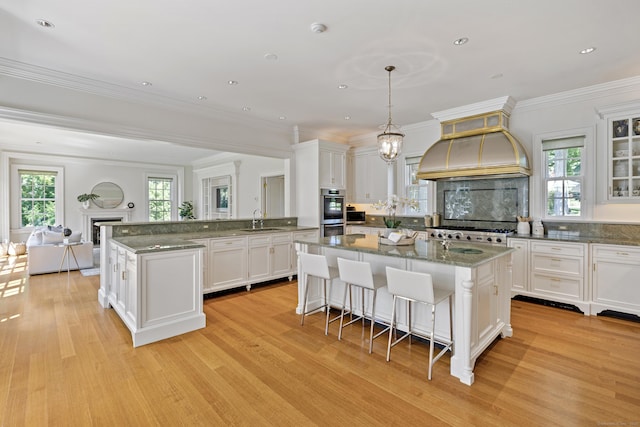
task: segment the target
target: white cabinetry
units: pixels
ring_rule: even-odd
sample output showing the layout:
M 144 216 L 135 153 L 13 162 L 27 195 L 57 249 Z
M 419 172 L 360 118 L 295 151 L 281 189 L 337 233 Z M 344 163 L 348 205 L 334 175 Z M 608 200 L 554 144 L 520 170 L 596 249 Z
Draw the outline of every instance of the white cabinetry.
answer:
M 319 150 L 319 180 L 320 188 L 345 189 L 346 187 L 346 151 L 342 150 L 336 150 L 321 146 Z
M 202 267 L 203 275 L 202 282 L 203 280 L 203 292 L 204 292 L 209 283 L 209 239 L 192 239 L 193 242 L 203 245 L 204 247 L 202 251 L 203 257 Z
M 531 241 L 530 246 L 531 255 L 530 260 L 530 292 L 538 297 L 575 305 L 586 314 L 590 314 L 588 298 L 588 277 L 586 269 L 587 244 L 577 243 L 557 242 L 549 243 L 545 242 Z
M 640 266 L 640 248 L 615 245 L 591 244 L 592 270 L 592 295 L 591 314 L 596 314 L 603 310 L 611 310 L 633 314 L 640 316 Z
M 267 235 L 254 236 L 248 237 L 248 279 L 249 283 L 254 283 L 273 279 L 288 275 L 291 281 L 293 270 L 291 238 L 291 233 L 279 233 Z
M 603 166 L 599 172 L 604 179 L 600 179 L 599 195 L 607 202 L 623 202 L 640 203 L 640 103 L 636 102 L 625 106 L 615 106 L 598 110 L 606 125 L 601 127 L 606 134 L 602 136 L 606 144 L 602 144 L 603 149 L 599 150 L 598 154 L 604 161 Z
M 209 246 L 209 266 L 208 271 L 209 281 L 205 288 L 205 292 L 218 291 L 246 285 L 247 277 L 247 237 L 239 237 L 237 238 L 223 238 L 211 239 Z
M 134 347 L 146 344 L 205 327 L 206 319 L 202 311 L 202 255 L 200 249 L 190 249 L 142 253 L 137 253 L 110 242 L 110 258 L 114 250 L 116 254 L 116 264 L 112 269 L 108 301 L 131 332 Z
M 528 291 L 529 287 L 529 240 L 525 239 L 512 238 L 508 238 L 508 246 L 517 250 L 512 253 L 512 295 L 516 295 L 524 291 Z
M 388 165 L 380 159 L 376 151 L 362 151 L 353 154 L 353 169 L 351 172 L 353 176 L 353 181 L 352 202 L 357 203 L 373 203 L 387 198 Z

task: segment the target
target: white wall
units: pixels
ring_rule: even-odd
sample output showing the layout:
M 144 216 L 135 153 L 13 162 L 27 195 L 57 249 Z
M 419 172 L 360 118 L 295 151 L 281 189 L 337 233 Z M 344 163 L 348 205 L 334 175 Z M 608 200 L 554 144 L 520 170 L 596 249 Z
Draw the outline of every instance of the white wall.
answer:
M 214 169 L 237 162 L 237 180 L 234 191 L 236 197 L 234 210 L 236 214 L 235 218 L 251 218 L 254 210 L 261 208 L 261 180 L 262 176 L 285 175 L 285 182 L 291 179 L 286 159 L 280 159 L 267 157 L 229 153 L 211 158 L 205 162 L 194 165 L 193 170 L 197 171 L 209 169 Z M 198 206 L 202 197 L 199 193 L 200 186 L 194 182 L 192 197 Z M 193 180 L 198 180 L 198 173 L 193 173 Z M 285 204 L 285 216 L 289 211 L 286 205 L 288 195 Z
M 595 128 L 595 148 L 600 149 L 606 142 L 603 130 L 607 123 L 598 116 L 597 110 L 606 107 L 640 101 L 640 78 L 617 81 L 574 91 L 561 93 L 539 98 L 518 102 L 512 112 L 510 126 L 511 133 L 521 141 L 527 150 L 531 161 L 536 160 L 532 153 L 533 139 L 538 135 L 574 129 Z M 403 155 L 399 162 L 403 162 L 405 156 L 421 155 L 440 138 L 440 123 L 434 119 L 411 125 L 403 126 L 402 130 L 405 134 Z M 595 193 L 590 197 L 597 202 L 593 209 L 592 220 L 598 222 L 617 222 L 640 223 L 640 203 L 605 203 L 598 201 Z M 376 146 L 376 132 L 351 140 L 352 146 Z M 591 172 L 600 180 L 606 179 L 605 170 L 607 159 L 603 156 L 596 156 L 596 171 Z M 399 192 L 403 181 L 402 168 L 398 168 L 397 183 Z M 541 217 L 540 212 L 530 212 L 533 217 Z M 539 197 L 532 193 L 530 197 Z M 539 178 L 533 175 L 532 180 Z M 597 155 L 597 150 L 592 154 Z
M 118 185 L 123 189 L 124 199 L 119 208 L 125 208 L 128 202 L 132 202 L 136 205 L 132 213 L 132 221 L 147 221 L 146 212 L 144 205 L 146 188 L 145 174 L 152 173 L 173 174 L 178 176 L 178 181 L 176 187 L 178 191 L 178 200 L 182 200 L 181 196 L 185 193 L 184 167 L 136 163 L 116 162 L 106 160 L 86 159 L 76 157 L 72 158 L 29 153 L 2 152 L 2 161 L 0 165 L 2 180 L 0 184 L 0 202 L 2 200 L 0 224 L 0 236 L 15 241 L 20 241 L 26 238 L 13 229 L 10 234 L 9 207 L 12 186 L 9 177 L 10 164 L 18 164 L 52 166 L 62 167 L 64 171 L 64 215 L 60 222 L 73 230 L 82 230 L 81 204 L 76 200 L 78 194 L 90 192 L 95 185 L 101 182 L 112 182 Z M 189 194 L 192 188 L 188 188 Z

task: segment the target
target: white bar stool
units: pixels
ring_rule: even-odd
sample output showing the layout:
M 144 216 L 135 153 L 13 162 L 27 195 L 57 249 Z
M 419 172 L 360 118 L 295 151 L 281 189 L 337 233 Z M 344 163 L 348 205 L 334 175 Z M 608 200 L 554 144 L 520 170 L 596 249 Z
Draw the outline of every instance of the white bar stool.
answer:
M 370 321 L 371 321 L 369 344 L 369 353 L 372 353 L 373 344 L 373 340 L 386 332 L 390 328 L 388 327 L 374 336 L 375 312 L 375 307 L 377 292 L 387 286 L 387 280 L 385 275 L 372 273 L 370 264 L 367 262 L 355 261 L 341 258 L 337 258 L 340 280 L 345 281 L 345 286 L 340 319 L 340 325 L 338 339 L 341 340 L 343 328 L 361 319 L 364 322 L 367 317 L 365 307 L 365 290 L 373 292 Z M 344 323 L 347 288 L 351 294 L 351 286 L 356 286 L 362 288 L 362 312 L 361 316 L 351 319 L 348 323 Z M 350 311 L 353 312 L 353 306 Z
M 386 270 L 389 293 L 393 295 L 393 302 L 391 324 L 387 349 L 387 361 L 390 360 L 391 347 L 404 339 L 413 335 L 430 340 L 428 379 L 431 380 L 433 364 L 447 351 L 452 351 L 452 300 L 453 290 L 434 288 L 431 274 L 402 270 L 387 266 Z M 449 340 L 438 339 L 438 343 L 444 346 L 434 358 L 435 328 L 435 314 L 437 304 L 447 299 L 449 300 Z M 411 302 L 421 303 L 431 307 L 431 334 L 427 336 L 414 332 L 411 323 Z M 396 302 L 398 298 L 406 300 L 408 311 L 408 330 L 406 334 L 392 342 L 392 334 L 393 328 L 396 323 Z
M 324 308 L 326 309 L 326 314 L 325 335 L 327 335 L 329 323 L 339 319 L 338 315 L 333 319 L 329 320 L 330 312 L 329 294 L 327 292 L 327 281 L 329 281 L 329 293 L 334 279 L 339 277 L 339 272 L 337 268 L 328 266 L 325 255 L 320 255 L 305 253 L 300 253 L 299 256 L 303 278 L 304 292 L 304 300 L 303 311 L 301 317 L 301 325 L 304 325 L 304 319 L 307 314 L 318 310 Z M 319 278 L 323 283 L 322 289 L 323 291 L 323 305 L 311 310 L 307 310 L 308 298 L 308 276 L 313 276 Z

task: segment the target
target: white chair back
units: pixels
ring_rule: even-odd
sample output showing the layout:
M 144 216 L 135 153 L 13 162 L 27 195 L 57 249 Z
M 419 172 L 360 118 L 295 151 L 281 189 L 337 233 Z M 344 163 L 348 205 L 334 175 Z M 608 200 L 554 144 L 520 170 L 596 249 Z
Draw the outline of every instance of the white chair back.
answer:
M 371 289 L 375 289 L 373 276 L 370 264 L 367 262 L 355 261 L 337 257 L 340 278 L 343 282 Z
M 387 266 L 386 269 L 388 290 L 390 294 L 396 295 L 418 301 L 434 304 L 434 296 L 433 283 L 431 275 L 427 273 L 413 272 L 394 268 Z
M 325 255 L 320 255 L 305 253 L 301 252 L 299 257 L 303 273 L 317 277 L 325 279 L 331 279 L 328 264 Z

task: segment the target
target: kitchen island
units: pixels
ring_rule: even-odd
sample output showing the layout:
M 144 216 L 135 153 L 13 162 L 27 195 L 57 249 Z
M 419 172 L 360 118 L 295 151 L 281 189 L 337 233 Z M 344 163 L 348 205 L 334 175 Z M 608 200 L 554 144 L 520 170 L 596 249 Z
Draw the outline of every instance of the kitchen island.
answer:
M 418 240 L 411 246 L 381 245 L 377 236 L 358 234 L 295 241 L 298 252 L 325 254 L 331 266 L 337 266 L 337 257 L 369 262 L 374 273 L 385 274 L 386 266 L 432 274 L 435 286 L 454 290 L 453 317 L 453 352 L 450 365 L 450 373 L 469 386 L 474 382 L 474 367 L 476 359 L 498 336 L 511 337 L 513 332 L 510 323 L 511 259 L 512 248 L 488 245 L 453 243 L 447 251 L 440 242 Z M 422 304 L 413 308 L 414 329 L 423 333 L 429 333 L 431 328 L 428 310 Z M 435 336 L 449 340 L 448 301 L 438 308 Z M 385 292 L 380 292 L 376 302 L 376 316 L 388 321 L 391 317 L 392 296 Z M 309 308 L 322 306 L 319 281 L 309 278 Z M 336 280 L 329 297 L 332 306 L 341 307 L 344 284 Z M 299 280 L 297 313 L 302 313 L 304 301 L 303 283 Z M 397 319 L 407 319 L 404 305 L 399 305 Z M 398 329 L 407 330 L 407 324 L 399 320 Z M 354 291 L 353 300 L 359 301 L 360 295 Z M 303 277 L 298 264 L 298 278 Z M 358 308 L 354 306 L 354 312 L 359 315 Z

